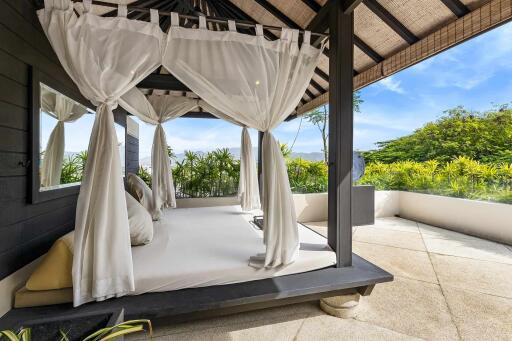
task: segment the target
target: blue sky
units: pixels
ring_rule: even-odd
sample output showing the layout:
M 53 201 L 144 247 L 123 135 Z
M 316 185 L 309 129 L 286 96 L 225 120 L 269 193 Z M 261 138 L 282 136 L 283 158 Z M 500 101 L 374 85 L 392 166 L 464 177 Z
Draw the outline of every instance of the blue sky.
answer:
M 440 117 L 443 111 L 458 105 L 475 110 L 487 110 L 492 108 L 492 103 L 501 104 L 512 102 L 512 24 L 508 24 L 471 40 L 390 77 L 361 90 L 361 96 L 364 102 L 361 106 L 361 112 L 355 114 L 354 147 L 358 150 L 366 150 L 374 148 L 376 142 L 390 139 L 409 134 L 426 123 Z M 240 128 L 219 120 L 191 119 L 178 119 L 165 124 L 168 143 L 178 153 L 188 150 L 200 150 L 205 151 L 223 147 L 238 147 L 240 143 Z M 93 123 L 87 119 L 81 118 L 74 129 L 66 127 L 66 151 L 76 151 L 87 149 L 88 139 L 87 135 Z M 319 130 L 304 120 L 294 148 L 295 152 L 315 152 L 321 150 L 321 140 Z M 284 123 L 273 132 L 281 142 L 291 144 L 301 123 L 299 119 Z M 139 121 L 140 125 L 140 158 L 150 156 L 154 128 Z M 48 135 L 51 123 L 42 127 L 43 136 Z M 251 132 L 253 146 L 257 144 L 257 133 Z

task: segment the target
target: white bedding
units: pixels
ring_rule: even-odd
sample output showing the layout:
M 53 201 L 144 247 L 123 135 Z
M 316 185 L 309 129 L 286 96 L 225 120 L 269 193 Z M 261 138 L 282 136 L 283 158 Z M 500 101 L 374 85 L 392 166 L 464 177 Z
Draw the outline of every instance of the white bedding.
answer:
M 154 223 L 154 237 L 151 244 L 132 248 L 135 282 L 135 295 L 150 292 L 168 291 L 186 288 L 236 283 L 309 271 L 334 265 L 336 261 L 335 253 L 330 249 L 325 238 L 299 224 L 299 230 L 301 246 L 299 256 L 295 262 L 287 266 L 273 269 L 257 269 L 248 265 L 250 257 L 265 251 L 262 239 L 262 232 L 249 222 L 253 215 L 242 213 L 239 206 L 223 206 L 221 207 L 169 209 L 163 211 L 161 220 Z

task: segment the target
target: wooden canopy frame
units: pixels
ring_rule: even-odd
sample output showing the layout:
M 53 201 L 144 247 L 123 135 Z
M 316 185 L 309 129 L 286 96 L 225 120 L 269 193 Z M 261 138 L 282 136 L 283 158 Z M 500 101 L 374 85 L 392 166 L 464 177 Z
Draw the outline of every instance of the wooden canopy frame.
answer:
M 331 75 L 329 79 L 331 89 L 336 89 L 337 96 L 330 97 L 329 147 L 331 151 L 329 162 L 329 206 L 328 243 L 337 255 L 337 266 L 304 273 L 228 285 L 195 288 L 159 293 L 152 293 L 88 304 L 73 309 L 71 304 L 33 308 L 13 309 L 0 320 L 0 327 L 20 327 L 20 321 L 36 321 L 50 316 L 54 319 L 69 318 L 73 316 L 87 316 L 123 309 L 127 318 L 147 318 L 168 317 L 179 320 L 258 309 L 274 306 L 307 301 L 344 294 L 358 293 L 369 296 L 375 284 L 393 280 L 393 276 L 380 268 L 352 253 L 351 191 L 352 187 L 351 173 L 352 163 L 352 82 L 346 82 L 353 77 L 353 7 L 360 1 L 347 1 L 335 0 L 329 16 L 329 29 L 331 37 L 330 59 Z

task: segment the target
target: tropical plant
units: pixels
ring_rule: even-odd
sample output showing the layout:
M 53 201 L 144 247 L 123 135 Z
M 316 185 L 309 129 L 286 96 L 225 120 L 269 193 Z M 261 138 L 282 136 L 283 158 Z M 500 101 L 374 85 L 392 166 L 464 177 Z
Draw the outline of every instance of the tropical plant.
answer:
M 83 341 L 105 341 L 114 339 L 118 337 L 138 332 L 145 331 L 144 326 L 148 326 L 148 331 L 150 338 L 152 335 L 152 326 L 150 320 L 144 320 L 133 320 L 124 322 L 111 327 L 103 328 L 84 338 Z M 30 328 L 22 328 L 18 333 L 11 330 L 0 331 L 0 340 L 5 337 L 10 341 L 33 341 L 31 330 Z M 65 331 L 59 330 L 60 337 L 59 341 L 70 341 Z
M 137 175 L 151 188 L 152 176 L 148 169 L 142 166 L 139 166 L 139 168 L 137 172 Z
M 72 156 L 69 156 L 63 160 L 60 182 L 62 184 L 81 182 L 85 168 L 86 163 L 88 154 L 86 150 L 76 154 Z
M 466 198 L 512 203 L 512 163 L 489 164 L 480 162 L 467 157 L 461 156 L 449 162 L 440 162 L 436 160 L 431 160 L 423 162 L 409 161 L 401 161 L 390 163 L 374 162 L 368 164 L 364 175 L 357 183 L 374 185 L 379 190 L 399 190 L 420 192 Z

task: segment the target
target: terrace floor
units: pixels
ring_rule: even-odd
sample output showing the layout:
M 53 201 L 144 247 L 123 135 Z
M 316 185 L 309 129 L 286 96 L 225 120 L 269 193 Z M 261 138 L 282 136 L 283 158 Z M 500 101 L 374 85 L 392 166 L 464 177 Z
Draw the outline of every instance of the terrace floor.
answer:
M 379 218 L 374 225 L 355 228 L 353 243 L 354 252 L 394 274 L 394 282 L 377 285 L 370 296 L 361 298 L 356 316 L 351 319 L 341 319 L 329 316 L 319 309 L 317 302 L 294 305 L 187 323 L 171 324 L 164 321 L 154 321 L 154 340 L 259 340 L 437 340 L 512 340 L 512 247 L 403 219 L 393 218 Z M 326 234 L 325 222 L 307 224 L 322 234 Z M 136 334 L 127 339 L 132 340 L 143 338 L 144 334 Z

